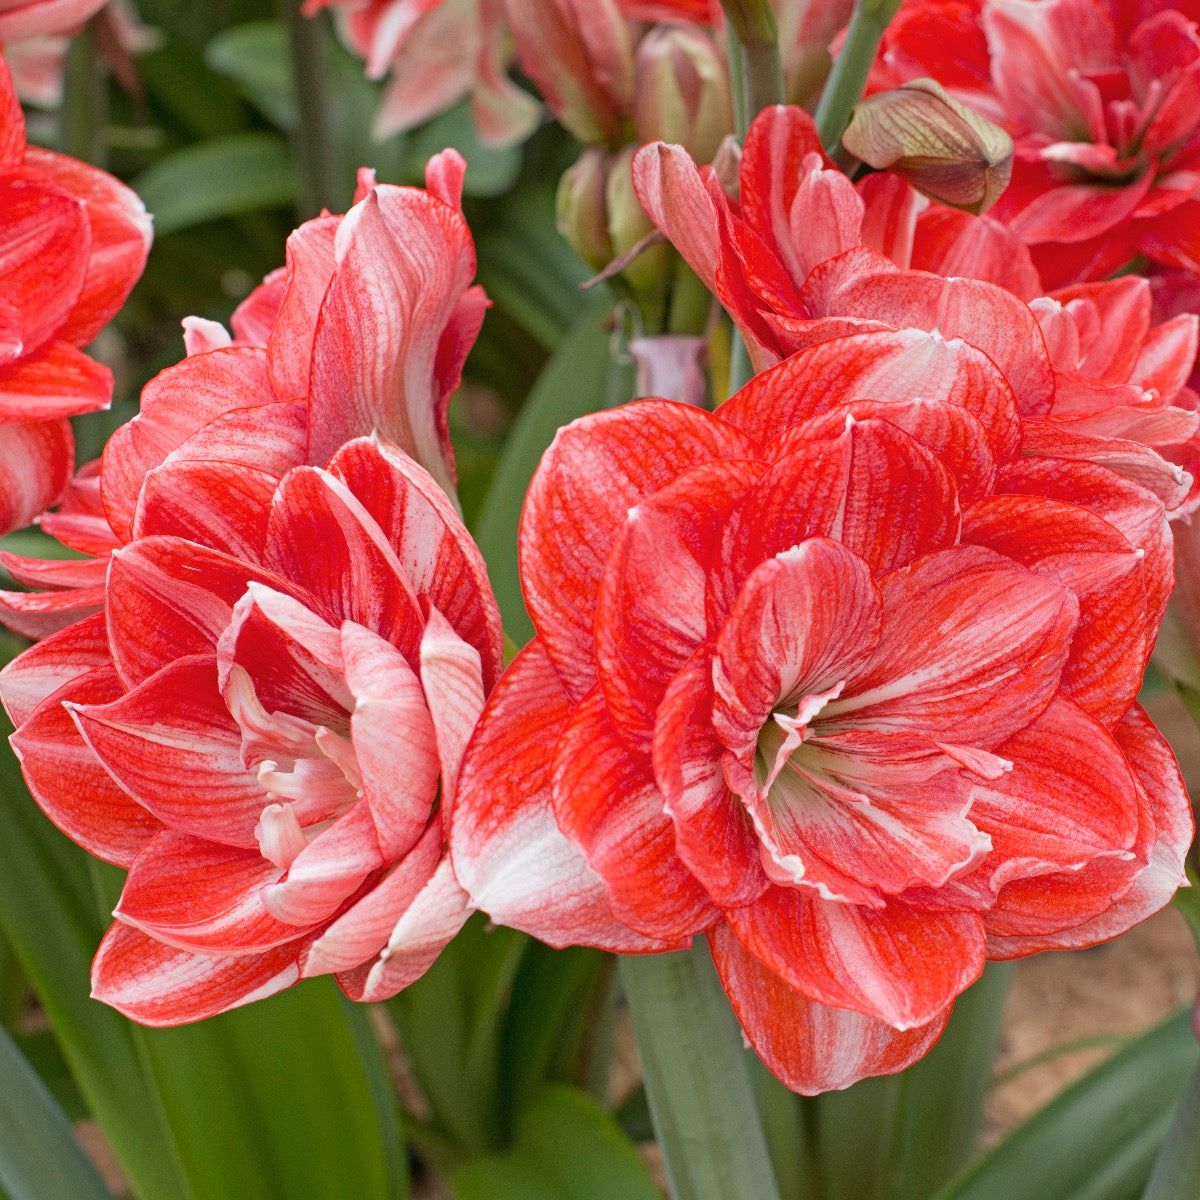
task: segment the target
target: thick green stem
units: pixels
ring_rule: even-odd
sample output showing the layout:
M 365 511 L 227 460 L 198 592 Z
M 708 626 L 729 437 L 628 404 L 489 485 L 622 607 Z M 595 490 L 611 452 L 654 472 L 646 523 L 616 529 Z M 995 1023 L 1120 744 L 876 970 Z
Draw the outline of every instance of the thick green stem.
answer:
M 743 140 L 756 115 L 765 108 L 784 102 L 784 89 L 778 40 L 772 18 L 769 26 L 752 25 L 742 33 L 734 23 L 727 30 L 728 52 L 737 136 Z M 735 5 L 726 3 L 727 14 Z
M 818 132 L 827 151 L 836 157 L 840 149 L 840 139 L 849 121 L 851 111 L 861 98 L 883 34 L 899 6 L 899 0 L 856 0 L 850 24 L 841 49 L 836 58 L 816 111 L 815 120 Z
M 336 165 L 326 100 L 321 18 L 308 19 L 301 14 L 300 0 L 278 0 L 287 32 L 299 122 L 293 133 L 293 146 L 300 170 L 302 199 L 298 207 L 298 217 L 305 219 L 315 216 L 323 209 L 340 212 L 345 206 L 342 200 L 343 186 L 336 176 Z
M 711 960 L 706 943 L 699 940 L 693 950 L 656 955 L 621 957 L 621 978 L 631 1011 L 654 1128 L 665 1159 L 672 1200 L 780 1200 L 758 1115 L 743 1050 L 741 1034 Z
M 59 117 L 60 127 L 59 145 L 63 154 L 102 167 L 106 156 L 103 135 L 107 119 L 107 96 L 103 74 L 98 65 L 93 28 L 88 24 L 73 38 L 68 49 L 64 74 L 64 95 Z

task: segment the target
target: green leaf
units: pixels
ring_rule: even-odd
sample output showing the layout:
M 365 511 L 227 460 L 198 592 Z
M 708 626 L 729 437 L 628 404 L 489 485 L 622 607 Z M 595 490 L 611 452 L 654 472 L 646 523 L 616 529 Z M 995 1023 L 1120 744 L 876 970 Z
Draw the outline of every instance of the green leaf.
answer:
M 539 1087 L 546 1082 L 581 1082 L 583 1041 L 596 1033 L 595 1000 L 612 961 L 604 952 L 586 947 L 570 947 L 557 951 L 536 942 L 529 944 L 513 983 L 512 999 L 502 1038 L 502 1077 L 507 1088 L 509 1117 L 523 1108 Z
M 585 1093 L 562 1085 L 549 1085 L 539 1091 L 518 1117 L 513 1149 L 503 1154 L 476 1161 L 456 1171 L 451 1182 L 457 1200 L 661 1200 L 660 1194 L 633 1144 L 626 1138 L 610 1115 Z
M 611 301 L 604 297 L 596 299 L 579 319 L 540 375 L 507 441 L 474 532 L 487 564 L 507 634 L 523 645 L 534 633 L 524 608 L 517 566 L 517 530 L 525 494 L 538 462 L 562 425 L 605 406 L 611 357 L 611 335 L 600 323 L 611 308 Z
M 269 133 L 239 133 L 222 136 L 173 152 L 145 170 L 132 185 L 154 217 L 156 233 L 160 236 L 204 222 L 241 213 L 293 203 L 296 191 L 295 170 L 285 141 Z
M 779 1195 L 750 1082 L 741 1033 L 704 942 L 698 939 L 692 950 L 650 955 L 624 955 L 619 958 L 621 977 L 629 1004 L 657 1139 L 664 1155 L 673 1200 L 778 1200 Z
M 242 24 L 225 30 L 210 41 L 204 52 L 204 60 L 210 68 L 233 81 L 272 123 L 284 130 L 294 129 L 298 119 L 291 69 L 287 57 L 286 33 L 279 21 L 261 21 Z
M 0 1184 L 12 1200 L 113 1200 L 107 1188 L 77 1142 L 68 1119 L 7 1033 L 0 1027 Z
M 447 1135 L 463 1155 L 476 1155 L 495 1149 L 502 1143 L 503 1124 L 499 1108 L 498 1077 L 499 1042 L 509 1000 L 512 980 L 529 939 L 510 928 L 489 928 L 481 913 L 473 917 L 423 976 L 387 1002 L 418 1083 L 433 1112 L 438 1131 Z
M 0 920 L 47 1013 L 74 1076 L 141 1200 L 279 1200 L 309 1194 L 332 1200 L 382 1200 L 406 1195 L 406 1179 L 389 1173 L 381 1139 L 382 1125 L 361 1055 L 363 1051 L 346 1022 L 338 994 L 330 980 L 314 981 L 277 997 L 194 1026 L 159 1030 L 143 1029 L 88 997 L 90 960 L 106 923 L 97 899 L 103 893 L 111 898 L 115 869 L 103 867 L 65 839 L 41 816 L 21 784 L 8 746 L 1 750 L 7 827 L 0 843 Z
M 477 235 L 478 277 L 497 307 L 509 315 L 548 350 L 554 350 L 565 335 L 595 303 L 579 286 L 593 274 L 558 233 L 555 222 L 555 190 L 552 181 L 541 181 L 533 185 L 522 187 L 507 198 Z
M 1200 1196 L 1200 1068 L 1190 1080 L 1147 1184 L 1142 1200 L 1179 1200 L 1179 1198 Z
M 1161 1024 L 1070 1087 L 1048 1105 L 1037 1112 L 936 1195 L 936 1200 L 1133 1200 L 1146 1184 L 1188 1078 L 1200 1060 L 1200 1049 L 1191 1034 L 1189 1014 L 1183 1011 Z

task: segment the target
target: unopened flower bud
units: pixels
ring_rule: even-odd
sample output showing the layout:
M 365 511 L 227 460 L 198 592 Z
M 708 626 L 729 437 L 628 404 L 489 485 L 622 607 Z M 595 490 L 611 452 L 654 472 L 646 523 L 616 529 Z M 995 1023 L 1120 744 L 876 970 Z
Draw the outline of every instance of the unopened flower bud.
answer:
M 582 259 L 597 271 L 602 270 L 614 257 L 613 244 L 608 232 L 606 192 L 610 155 L 598 146 L 586 148 L 580 158 L 562 175 L 557 192 L 557 226 L 560 233 Z
M 1007 132 L 952 98 L 932 79 L 919 79 L 863 100 L 856 108 L 842 140 L 846 150 L 874 168 L 890 170 L 934 200 L 975 213 L 983 212 L 997 200 L 1011 177 L 1013 145 Z
M 723 55 L 719 53 L 710 34 L 695 26 L 662 26 L 652 29 L 639 44 L 635 60 L 634 117 L 637 141 L 647 143 L 659 140 L 683 145 L 698 162 L 709 162 L 723 137 L 733 131 L 733 114 L 729 78 Z
M 606 192 L 609 232 L 615 256 L 619 257 L 627 253 L 653 233 L 655 228 L 638 200 L 633 187 L 631 164 L 636 147 L 630 146 L 613 156 L 609 171 Z M 665 241 L 648 248 L 625 267 L 621 274 L 635 290 L 646 292 L 666 282 L 670 268 L 672 249 Z

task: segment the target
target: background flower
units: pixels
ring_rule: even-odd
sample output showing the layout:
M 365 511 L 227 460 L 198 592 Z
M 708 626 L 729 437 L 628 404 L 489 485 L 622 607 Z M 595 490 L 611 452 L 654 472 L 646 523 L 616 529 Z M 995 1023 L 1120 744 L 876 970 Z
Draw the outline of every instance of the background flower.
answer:
M 1200 178 L 1195 170 L 1200 124 L 1197 108 L 1200 38 L 1190 14 L 1178 8 L 1129 6 L 1094 0 L 908 0 L 885 37 L 878 80 L 884 86 L 921 76 L 932 76 L 964 102 L 1006 127 L 1014 138 L 1016 155 L 1011 186 L 992 211 L 1030 246 L 1048 287 L 1104 278 L 1136 256 L 1191 271 L 1200 270 L 1197 238 Z
M 151 221 L 135 194 L 107 173 L 62 155 L 26 145 L 24 121 L 7 67 L 0 61 L 0 272 L 7 283 L 0 301 L 0 529 L 5 532 L 25 525 L 62 495 L 73 469 L 74 444 L 67 417 L 108 407 L 113 390 L 110 370 L 81 352 L 122 305 L 144 267 L 151 236 Z

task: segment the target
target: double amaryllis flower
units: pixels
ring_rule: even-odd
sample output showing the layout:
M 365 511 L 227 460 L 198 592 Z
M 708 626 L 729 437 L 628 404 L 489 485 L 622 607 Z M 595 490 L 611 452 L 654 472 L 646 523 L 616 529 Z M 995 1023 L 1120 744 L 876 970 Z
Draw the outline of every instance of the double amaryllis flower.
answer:
M 333 972 L 350 995 L 368 999 L 391 994 L 422 972 L 469 912 L 443 851 L 462 750 L 501 665 L 501 625 L 481 559 L 445 489 L 453 476 L 444 408 L 488 302 L 472 277 L 474 248 L 458 205 L 464 162 L 451 151 L 430 161 L 428 190 L 363 185 L 352 212 L 307 223 L 289 240 L 288 261 L 234 315 L 235 340 L 213 323 L 188 323 L 189 357 L 147 386 L 141 414 L 111 438 L 100 467 L 82 474 L 63 510 L 42 522 L 63 541 L 96 557 L 67 564 L 8 559 L 15 572 L 59 590 L 9 597 L 11 624 L 71 623 L 13 661 L 0 678 L 0 693 L 17 729 L 13 740 L 31 791 L 51 819 L 86 849 L 130 870 L 118 911 L 93 967 L 95 994 L 148 1025 L 199 1019 L 285 987 L 301 976 Z
M 634 184 L 645 209 L 733 316 L 760 368 L 806 346 L 857 330 L 892 328 L 934 329 L 979 348 L 1006 373 L 1025 423 L 1024 452 L 1098 461 L 1157 491 L 1174 517 L 1192 511 L 1200 499 L 1194 477 L 1179 468 L 1197 460 L 1196 396 L 1187 385 L 1197 349 L 1197 318 L 1189 313 L 1152 325 L 1150 284 L 1138 277 L 1072 287 L 1042 297 L 1039 277 L 1020 241 L 998 221 L 928 204 L 907 185 L 887 175 L 874 175 L 857 188 L 825 158 L 811 118 L 800 109 L 777 107 L 759 114 L 746 139 L 736 201 L 727 196 L 711 167 L 697 167 L 680 147 L 658 144 L 642 148 L 634 160 Z
M 213 513 L 267 507 L 277 479 L 292 465 L 323 465 L 348 438 L 376 432 L 418 460 L 447 490 L 453 486 L 454 467 L 446 420 L 446 408 L 489 301 L 473 283 L 476 251 L 460 207 L 464 161 L 449 150 L 429 161 L 426 190 L 374 185 L 369 171 L 362 175 L 356 204 L 346 216 L 324 216 L 304 224 L 289 237 L 286 266 L 275 272 L 234 313 L 235 340 L 214 322 L 187 321 L 189 358 L 158 375 L 143 391 L 140 414 L 110 437 L 101 464 L 89 464 L 78 474 L 58 512 L 43 515 L 41 528 L 89 559 L 38 560 L 7 554 L 2 561 L 14 578 L 37 591 L 0 593 L 0 620 L 27 636 L 43 636 L 101 607 L 109 554 L 148 529 L 142 507 L 156 499 L 156 531 L 203 537 Z M 181 486 L 206 486 L 217 500 L 202 516 L 177 503 L 169 520 L 163 515 Z
M 992 212 L 1032 247 L 1036 263 L 1050 287 L 1105 277 L 1139 255 L 1193 272 L 1200 271 L 1200 41 L 1193 7 L 1150 4 L 1127 5 L 1105 0 L 907 0 L 887 33 L 875 82 L 881 86 L 932 75 L 961 100 L 1003 126 L 1013 135 L 1016 155 L 1011 185 Z
M 196 522 L 189 534 L 146 532 L 111 556 L 104 611 L 44 640 L 5 668 L 1 693 L 18 730 L 12 740 L 32 792 L 51 819 L 91 853 L 130 869 L 112 925 L 92 966 L 94 995 L 147 1025 L 199 1019 L 277 991 L 308 975 L 334 973 L 347 993 L 360 1000 L 388 997 L 423 972 L 470 911 L 442 852 L 461 754 L 501 662 L 501 626 L 481 558 L 446 495 L 421 466 L 384 442 L 359 438 L 340 449 L 325 469 L 298 466 L 282 476 L 260 504 L 178 476 L 164 505 L 149 496 L 142 509 L 148 529 L 178 528 L 177 508 L 188 507 Z M 244 467 L 253 491 L 269 471 Z
M 74 468 L 74 444 L 67 417 L 108 407 L 112 392 L 112 373 L 80 351 L 118 311 L 143 269 L 151 237 L 151 222 L 136 194 L 108 174 L 70 158 L 26 144 L 24 120 L 7 66 L 0 60 L 0 273 L 6 284 L 0 300 L 0 533 L 24 526 L 62 494 Z M 24 9 L 0 12 L 0 29 L 6 16 L 14 18 Z
M 531 484 L 520 532 L 522 582 L 537 633 L 492 694 L 463 766 L 450 840 L 455 871 L 478 907 L 555 945 L 581 941 L 630 952 L 679 947 L 703 932 L 743 1029 L 768 1066 L 793 1089 L 812 1093 L 904 1067 L 926 1050 L 985 961 L 1110 938 L 1169 900 L 1192 832 L 1189 806 L 1169 748 L 1133 701 L 1172 580 L 1164 506 L 1150 492 L 1092 463 L 1021 457 L 1018 407 L 1010 384 L 982 351 L 930 331 L 856 334 L 806 349 L 760 375 L 715 414 L 654 399 L 581 420 L 561 431 Z

